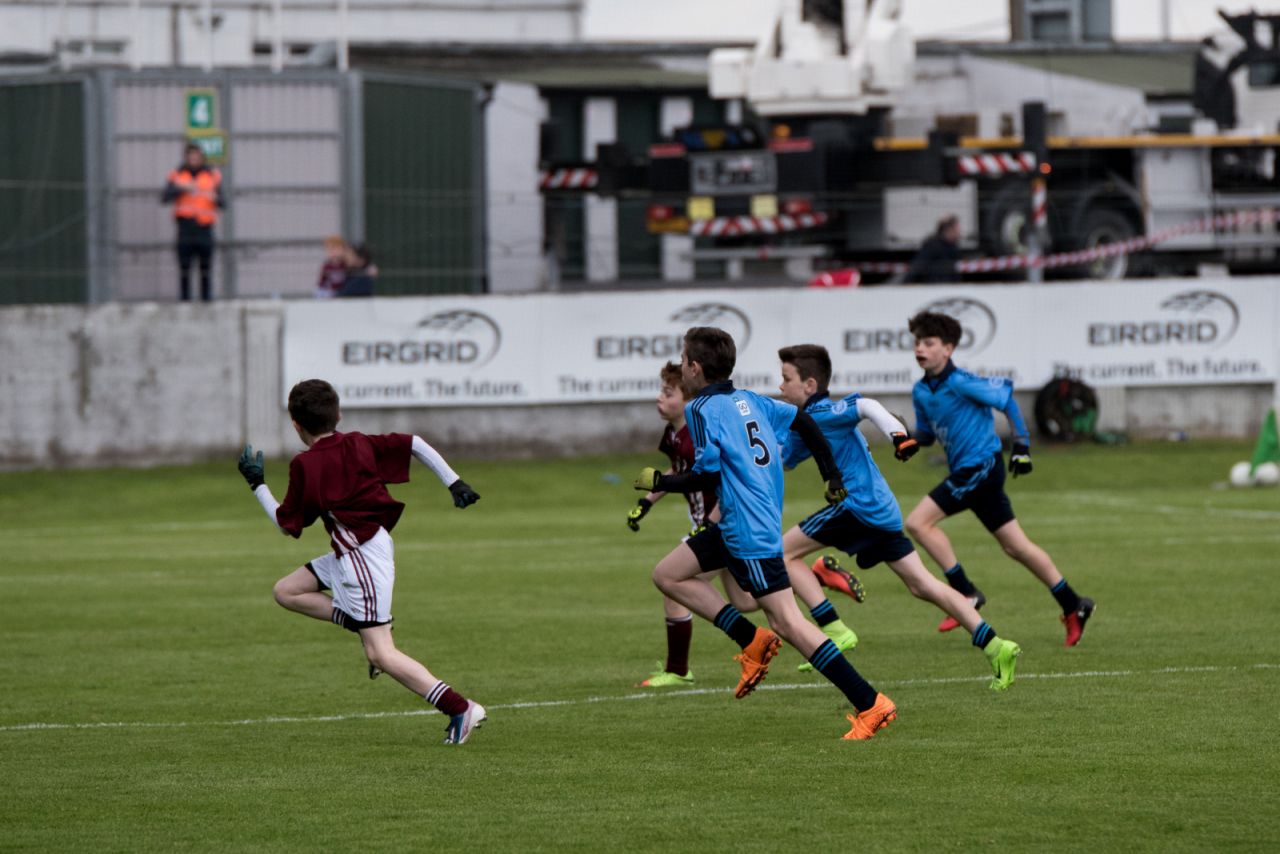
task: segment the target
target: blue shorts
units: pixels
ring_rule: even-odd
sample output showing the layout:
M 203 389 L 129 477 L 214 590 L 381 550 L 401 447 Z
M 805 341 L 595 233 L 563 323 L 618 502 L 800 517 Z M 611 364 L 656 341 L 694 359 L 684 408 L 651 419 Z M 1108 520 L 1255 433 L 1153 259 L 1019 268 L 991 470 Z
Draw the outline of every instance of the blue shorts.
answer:
M 891 562 L 905 557 L 915 550 L 911 542 L 900 530 L 888 530 L 869 526 L 847 507 L 842 504 L 818 511 L 799 523 L 800 530 L 812 540 L 856 556 L 857 565 L 863 569 L 868 569 L 881 562 Z
M 1010 501 L 1004 490 L 1005 468 L 1002 454 L 998 452 L 982 464 L 955 470 L 941 483 L 930 492 L 929 496 L 948 517 L 966 510 L 972 510 L 989 532 L 994 532 L 1015 518 Z
M 710 524 L 706 528 L 684 541 L 694 552 L 703 573 L 727 568 L 741 589 L 755 596 L 765 595 L 790 588 L 789 576 L 782 555 L 760 558 L 739 558 L 729 553 L 718 525 Z

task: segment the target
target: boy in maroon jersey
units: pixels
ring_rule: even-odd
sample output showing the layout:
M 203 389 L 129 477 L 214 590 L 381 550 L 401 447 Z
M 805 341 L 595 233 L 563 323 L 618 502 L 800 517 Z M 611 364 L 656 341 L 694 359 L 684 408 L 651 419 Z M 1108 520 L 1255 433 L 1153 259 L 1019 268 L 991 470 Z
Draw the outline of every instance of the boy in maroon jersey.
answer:
M 428 466 L 448 487 L 459 510 L 480 498 L 421 437 L 405 434 L 371 435 L 335 432 L 340 416 L 338 395 L 330 384 L 322 380 L 306 380 L 292 387 L 287 404 L 293 425 L 307 449 L 291 460 L 288 488 L 283 504 L 277 502 L 264 481 L 263 454 L 246 444 L 238 468 L 269 517 L 283 533 L 298 538 L 304 528 L 321 519 L 334 549 L 281 578 L 273 588 L 276 601 L 286 608 L 320 620 L 330 621 L 359 635 L 370 666 L 370 679 L 383 672 L 429 701 L 448 718 L 445 744 L 462 744 L 486 717 L 484 707 L 460 695 L 393 644 L 391 606 L 394 577 L 394 547 L 389 535 L 405 507 L 387 492 L 384 484 L 408 482 L 411 457 Z
M 690 396 L 683 385 L 680 366 L 669 361 L 660 371 L 661 387 L 656 401 L 658 413 L 667 424 L 658 447 L 672 462 L 664 474 L 677 474 L 687 472 L 696 458 L 693 441 L 685 421 L 684 407 Z M 668 647 L 666 662 L 636 687 L 669 687 L 693 684 L 694 678 L 688 664 L 693 622 L 691 611 L 664 595 L 663 599 Z M 712 491 L 685 493 L 692 530 L 696 531 L 718 520 L 716 491 Z M 650 492 L 640 499 L 627 515 L 627 525 L 633 531 L 639 531 L 639 524 L 654 504 L 667 494 L 660 492 Z M 724 587 L 741 611 L 752 611 L 757 607 L 753 598 L 736 585 L 726 583 Z

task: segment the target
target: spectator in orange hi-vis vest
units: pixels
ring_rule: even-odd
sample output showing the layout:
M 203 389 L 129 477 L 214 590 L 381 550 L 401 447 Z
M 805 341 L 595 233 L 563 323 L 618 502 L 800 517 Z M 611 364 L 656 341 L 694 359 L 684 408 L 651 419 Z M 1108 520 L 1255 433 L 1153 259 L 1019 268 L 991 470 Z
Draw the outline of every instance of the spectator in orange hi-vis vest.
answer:
M 183 163 L 169 173 L 162 197 L 162 204 L 173 203 L 177 230 L 177 253 L 179 265 L 180 296 L 183 301 L 191 299 L 190 274 L 193 261 L 199 261 L 201 297 L 205 302 L 212 299 L 211 264 L 214 246 L 213 227 L 218 217 L 218 209 L 225 207 L 221 172 L 206 164 L 203 150 L 195 143 L 187 143 L 184 152 Z

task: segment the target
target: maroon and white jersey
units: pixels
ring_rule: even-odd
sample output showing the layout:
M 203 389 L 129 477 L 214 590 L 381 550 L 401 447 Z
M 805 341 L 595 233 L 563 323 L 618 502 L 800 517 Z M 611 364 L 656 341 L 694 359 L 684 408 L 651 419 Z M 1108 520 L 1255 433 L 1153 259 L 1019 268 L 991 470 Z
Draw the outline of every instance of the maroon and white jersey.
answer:
M 380 528 L 391 532 L 405 507 L 390 495 L 384 485 L 408 482 L 413 437 L 408 434 L 368 435 L 352 432 L 334 434 L 322 438 L 291 460 L 288 490 L 276 513 L 276 522 L 281 529 L 297 539 L 304 529 L 320 518 L 330 536 L 335 554 L 341 556 L 374 537 Z
M 693 441 L 687 424 L 677 431 L 669 424 L 663 434 L 658 449 L 670 458 L 673 474 L 681 474 L 686 472 L 693 466 L 695 459 L 695 450 Z M 690 520 L 695 528 L 706 524 L 717 502 L 715 490 L 701 492 L 691 492 L 684 495 L 688 503 Z

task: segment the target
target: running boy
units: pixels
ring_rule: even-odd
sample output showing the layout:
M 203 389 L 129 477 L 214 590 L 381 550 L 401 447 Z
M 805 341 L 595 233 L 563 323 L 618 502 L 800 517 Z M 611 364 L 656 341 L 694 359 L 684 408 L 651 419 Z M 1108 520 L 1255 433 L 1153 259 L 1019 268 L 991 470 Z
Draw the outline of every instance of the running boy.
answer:
M 685 420 L 684 409 L 689 394 L 683 385 L 680 366 L 669 361 L 660 371 L 660 389 L 656 402 L 659 415 L 667 424 L 657 448 L 669 458 L 671 464 L 665 475 L 687 472 L 695 460 L 693 442 Z M 664 595 L 663 604 L 666 625 L 667 649 L 666 662 L 636 686 L 657 688 L 693 684 L 694 678 L 688 663 L 693 623 L 691 611 Z M 716 499 L 714 488 L 704 491 L 692 491 L 685 494 L 692 531 L 696 532 L 710 522 Z M 650 492 L 638 500 L 627 516 L 627 525 L 633 531 L 639 531 L 640 523 L 655 503 L 665 496 L 665 492 Z
M 483 706 L 460 695 L 417 661 L 395 648 L 391 631 L 391 608 L 395 571 L 390 534 L 405 507 L 388 493 L 384 484 L 408 482 L 411 456 L 429 467 L 448 487 L 457 508 L 465 508 L 480 498 L 421 437 L 404 434 L 369 435 L 335 432 L 340 416 L 338 394 L 328 382 L 313 379 L 300 382 L 291 389 L 287 406 L 296 432 L 308 449 L 292 458 L 285 500 L 278 504 L 264 481 L 263 454 L 246 444 L 238 468 L 266 513 L 283 533 L 298 539 L 304 529 L 320 518 L 331 539 L 332 550 L 279 579 L 273 591 L 279 605 L 313 618 L 332 622 L 359 635 L 370 667 L 370 679 L 384 672 L 435 706 L 449 719 L 444 744 L 463 744 L 486 717 Z
M 940 440 L 946 452 L 950 474 L 907 515 L 906 529 L 944 571 L 949 584 L 980 609 L 987 599 L 967 577 L 949 541 L 938 525 L 944 518 L 971 509 L 1008 555 L 1024 565 L 1049 589 L 1061 609 L 1068 647 L 1076 645 L 1096 606 L 1092 599 L 1079 596 L 1061 575 L 1047 553 L 1028 538 L 1017 521 L 1004 488 L 1005 473 L 1001 441 L 995 430 L 992 408 L 1002 410 L 1012 427 L 1013 441 L 1008 470 L 1015 477 L 1032 472 L 1028 433 L 1013 395 L 1011 379 L 979 377 L 955 366 L 950 360 L 963 334 L 960 322 L 942 313 L 920 312 L 907 322 L 915 341 L 915 358 L 925 374 L 913 387 L 917 439 L 922 446 Z M 939 632 L 954 629 L 958 624 L 950 618 L 938 625 Z
M 786 532 L 783 540 L 784 554 L 792 582 L 806 604 L 821 598 L 821 592 L 804 559 L 809 553 L 828 545 L 855 556 L 859 567 L 866 570 L 884 560 L 916 597 L 932 603 L 970 630 L 973 644 L 985 653 L 995 674 L 989 686 L 999 692 L 1013 683 L 1016 660 L 1021 651 L 1016 642 L 1000 639 L 963 595 L 932 577 L 902 530 L 902 520 L 897 502 L 871 456 L 867 442 L 856 427 L 865 417 L 895 443 L 895 458 L 905 462 L 919 450 L 916 442 L 907 436 L 905 427 L 878 402 L 855 393 L 833 403 L 827 391 L 833 367 L 827 350 L 819 345 L 797 345 L 779 350 L 782 378 L 780 396 L 811 416 L 828 440 L 850 494 L 838 505 L 819 510 Z M 784 466 L 791 469 L 809 457 L 808 449 L 789 439 L 784 446 Z M 823 600 L 810 611 L 820 626 L 828 603 Z
M 681 366 L 684 383 L 697 396 L 684 408 L 696 450 L 696 462 L 688 473 L 665 476 L 650 467 L 643 470 L 634 487 L 647 492 L 689 492 L 715 487 L 722 516 L 720 524 L 706 528 L 668 554 L 654 569 L 654 582 L 663 593 L 713 623 L 739 645 L 742 671 L 735 697 L 744 698 L 761 682 L 780 646 L 779 634 L 794 646 L 853 703 L 859 714 L 848 716 L 852 726 L 844 739 L 868 739 L 897 716 L 891 699 L 879 693 L 850 665 L 833 642 L 803 617 L 795 603 L 782 554 L 781 520 L 783 484 L 778 435 L 789 430 L 797 433 L 810 449 L 825 481 L 827 502 L 838 504 L 847 494 L 826 442 L 814 421 L 791 405 L 735 388 L 730 380 L 737 353 L 732 337 L 719 328 L 693 327 L 686 332 Z M 701 572 L 727 567 L 740 587 L 754 596 L 775 631 L 756 627 L 701 577 Z

